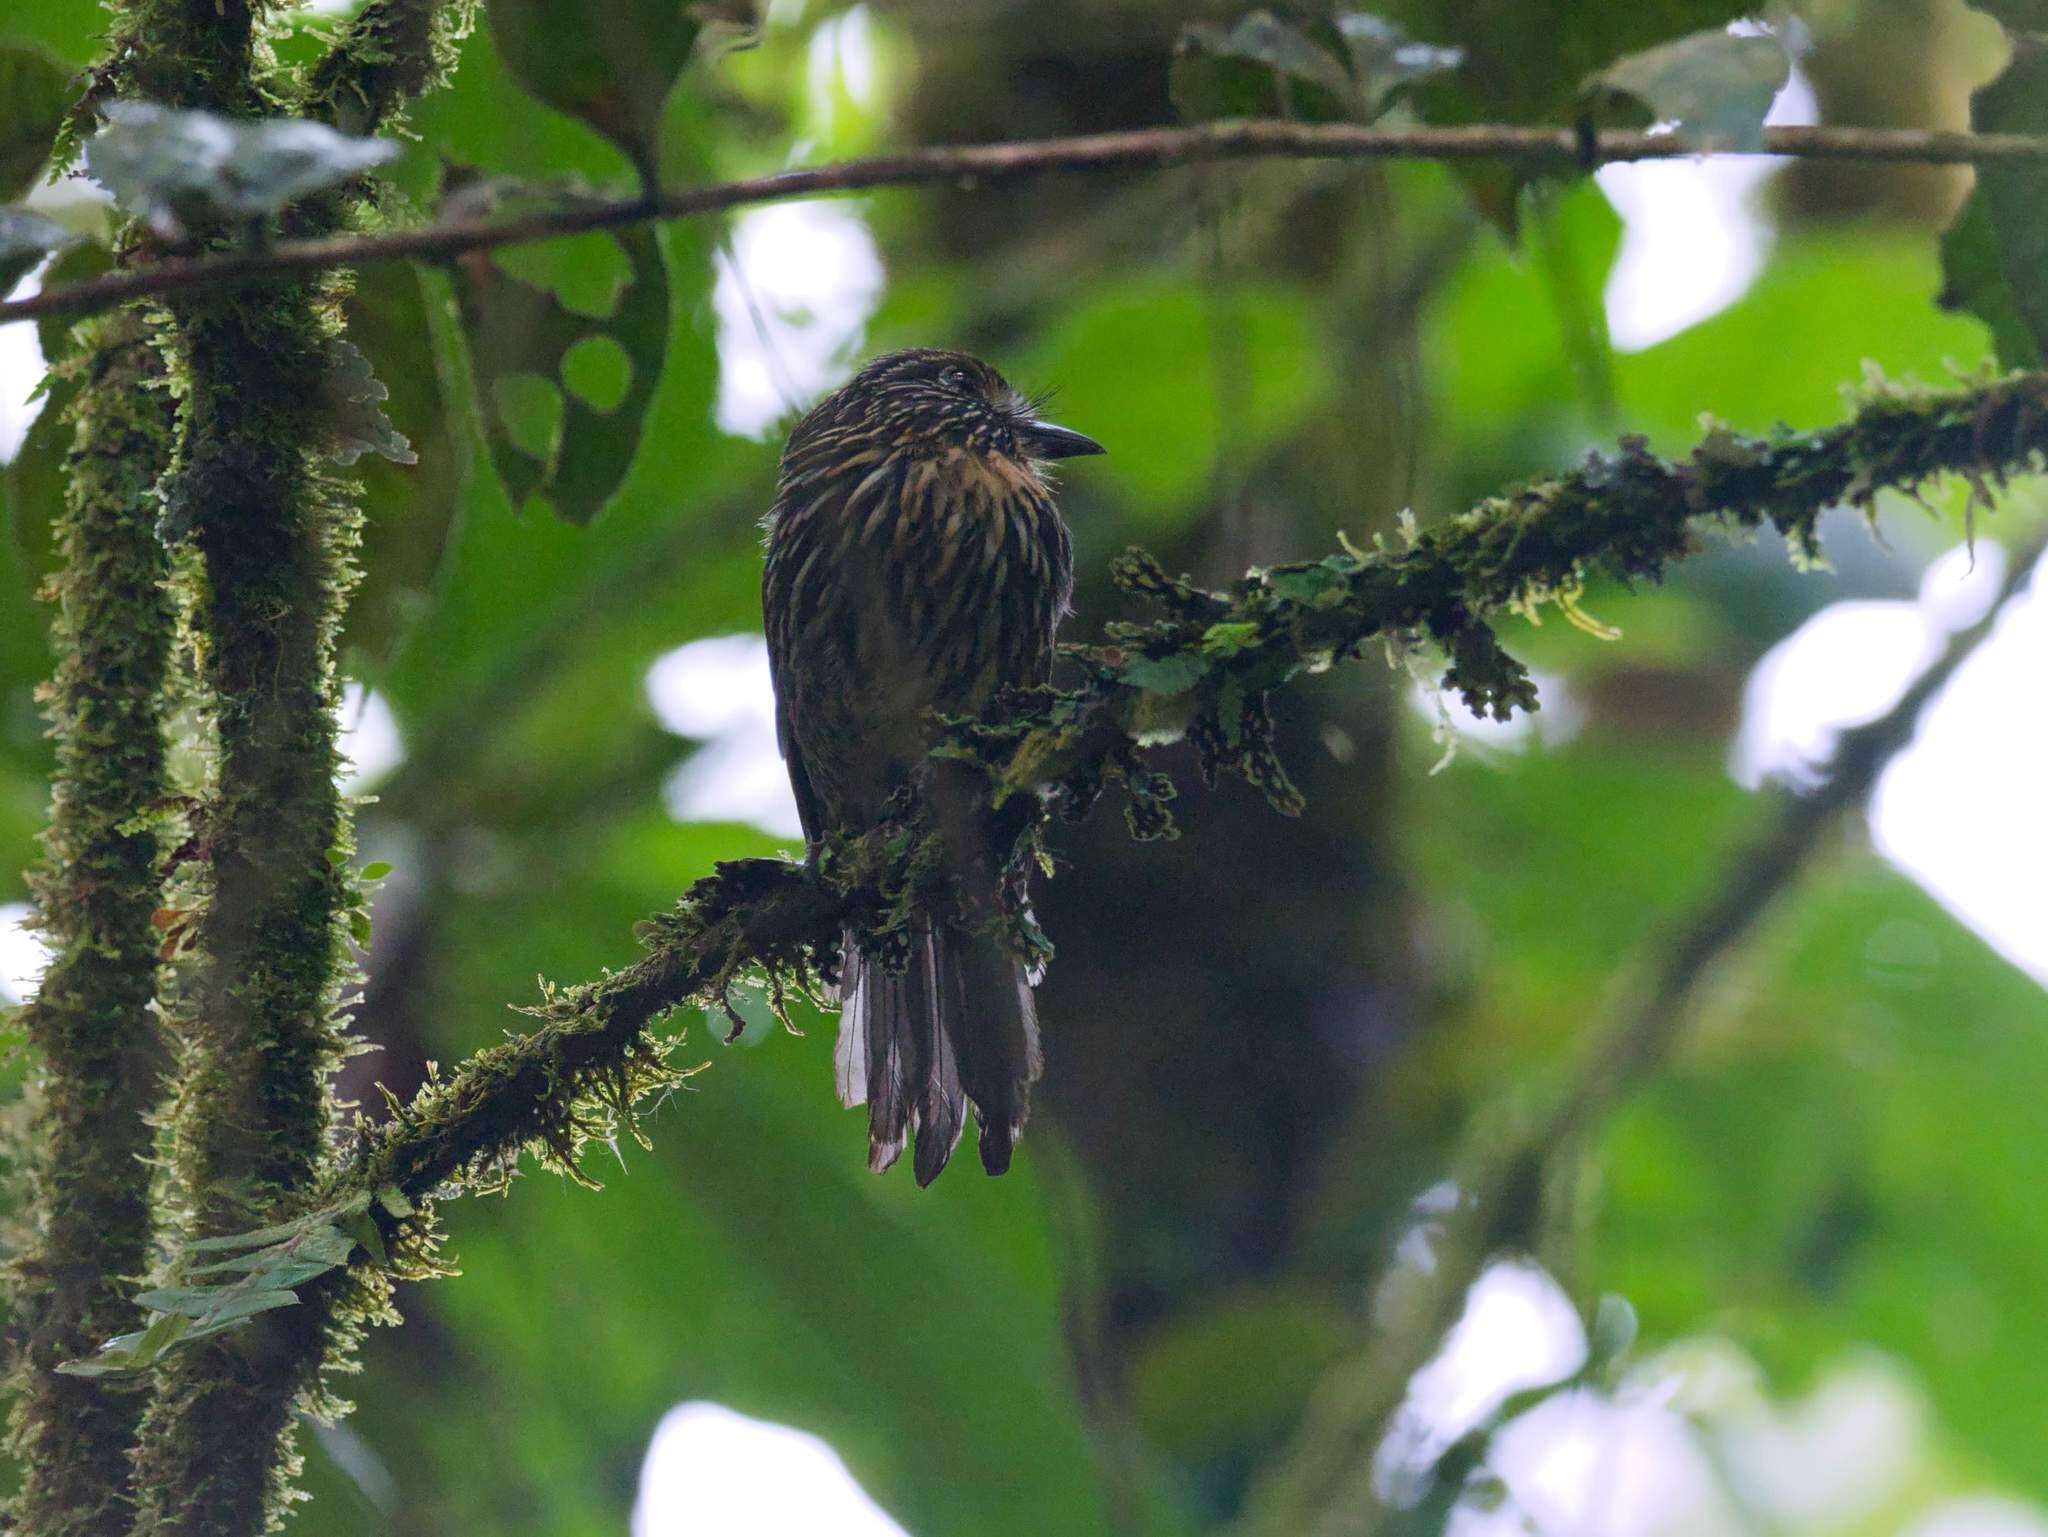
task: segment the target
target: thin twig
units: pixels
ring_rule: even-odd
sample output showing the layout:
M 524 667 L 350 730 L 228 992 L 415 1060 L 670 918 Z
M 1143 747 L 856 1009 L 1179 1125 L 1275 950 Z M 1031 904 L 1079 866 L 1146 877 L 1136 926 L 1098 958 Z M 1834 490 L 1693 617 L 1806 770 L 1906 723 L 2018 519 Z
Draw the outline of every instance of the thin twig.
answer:
M 244 254 L 164 259 L 148 266 L 56 288 L 0 306 L 0 323 L 41 316 L 90 314 L 131 299 L 211 284 L 408 259 L 444 261 L 475 251 L 663 219 L 677 219 L 788 198 L 889 187 L 950 183 L 966 186 L 1040 173 L 1117 169 L 1154 170 L 1191 163 L 1233 159 L 1509 161 L 1540 170 L 1731 152 L 1712 144 L 1673 134 L 1608 131 L 1584 146 L 1570 128 L 1494 125 L 1398 128 L 1251 120 L 1186 128 L 1151 128 L 1053 139 L 924 149 L 642 197 L 587 200 L 507 220 L 469 220 L 373 235 L 284 242 Z M 1823 126 L 1766 128 L 1763 153 L 1810 159 L 1963 164 L 2048 163 L 2048 136 Z

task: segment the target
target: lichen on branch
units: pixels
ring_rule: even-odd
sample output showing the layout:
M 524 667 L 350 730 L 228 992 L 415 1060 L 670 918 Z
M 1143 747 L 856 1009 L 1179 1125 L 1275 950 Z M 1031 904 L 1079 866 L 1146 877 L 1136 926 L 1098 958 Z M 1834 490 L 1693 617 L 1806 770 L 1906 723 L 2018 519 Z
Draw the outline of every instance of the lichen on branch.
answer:
M 1112 625 L 1101 642 L 1068 650 L 1078 682 L 1003 698 L 984 719 L 942 722 L 933 758 L 984 772 L 1020 869 L 1036 858 L 1049 821 L 1084 814 L 1106 790 L 1120 785 L 1135 835 L 1171 835 L 1170 783 L 1147 756 L 1186 739 L 1210 774 L 1241 773 L 1285 813 L 1300 802 L 1271 748 L 1270 703 L 1297 676 L 1369 654 L 1374 643 L 1441 648 L 1445 686 L 1496 715 L 1535 705 L 1525 669 L 1500 646 L 1493 623 L 1551 602 L 1573 613 L 1577 592 L 1596 573 L 1652 582 L 1696 547 L 1707 524 L 1737 533 L 1769 526 L 1806 557 L 1817 553 L 1816 521 L 1832 505 L 1872 506 L 1879 490 L 1912 491 L 1944 473 L 1964 476 L 1979 493 L 2041 468 L 2048 453 L 2048 376 L 2027 373 L 1942 392 L 1882 385 L 1838 427 L 1746 437 L 1716 426 L 1684 457 L 1662 458 L 1635 438 L 1569 472 L 1526 483 L 1396 545 L 1253 571 L 1225 591 L 1203 590 L 1134 550 L 1114 566 L 1119 583 L 1158 612 L 1150 622 Z M 349 1333 L 379 1317 L 384 1280 L 434 1272 L 435 1202 L 468 1191 L 503 1191 L 524 1156 L 575 1178 L 588 1145 L 638 1135 L 638 1108 L 689 1076 L 661 1022 L 676 1008 L 719 1009 L 749 976 L 765 976 L 774 1005 L 831 978 L 844 930 L 884 946 L 927 881 L 945 878 L 914 796 L 879 827 L 829 846 L 807 864 L 759 858 L 724 863 L 641 929 L 644 958 L 620 972 L 570 988 L 544 987 L 535 1027 L 437 1076 L 379 1125 L 359 1121 L 351 1148 L 319 1185 L 268 1215 L 291 1223 L 355 1213 L 372 1228 L 303 1298 L 304 1328 Z
M 1498 644 L 1493 621 L 1543 602 L 1569 603 L 1593 574 L 1653 581 L 1694 548 L 1704 524 L 1739 532 L 1768 526 L 1810 556 L 1820 514 L 1840 503 L 1870 507 L 1881 489 L 1911 491 L 1946 473 L 1986 490 L 2042 467 L 2048 452 L 2048 376 L 2026 373 L 1945 392 L 1890 386 L 1875 389 L 1848 421 L 1822 430 L 1746 436 L 1716 426 L 1684 457 L 1661 457 L 1636 438 L 1570 472 L 1530 481 L 1393 547 L 1256 570 L 1224 592 L 1196 588 L 1135 551 L 1117 562 L 1118 581 L 1163 612 L 1149 623 L 1114 626 L 1103 643 L 1071 650 L 1080 683 L 1010 699 L 988 720 L 953 723 L 937 752 L 983 766 L 1001 798 L 1026 805 L 1017 836 L 1034 836 L 1043 815 L 1084 813 L 1108 785 L 1122 784 L 1139 835 L 1167 833 L 1166 788 L 1145 755 L 1188 738 L 1212 771 L 1244 773 L 1283 811 L 1298 806 L 1262 722 L 1271 697 L 1299 675 L 1367 654 L 1374 640 L 1437 644 L 1445 655 L 1444 685 L 1495 715 L 1535 705 L 1526 670 Z M 418 1202 L 478 1183 L 496 1189 L 524 1150 L 566 1169 L 592 1136 L 610 1136 L 629 1118 L 634 1097 L 674 1083 L 658 1023 L 671 1008 L 711 1004 L 751 966 L 790 986 L 828 967 L 842 926 L 887 926 L 889 905 L 911 887 L 917 840 L 901 825 L 881 828 L 810 867 L 763 859 L 726 863 L 643 929 L 646 958 L 614 976 L 547 995 L 541 1028 L 486 1051 L 435 1082 L 381 1127 L 363 1130 L 339 1189 L 397 1186 Z

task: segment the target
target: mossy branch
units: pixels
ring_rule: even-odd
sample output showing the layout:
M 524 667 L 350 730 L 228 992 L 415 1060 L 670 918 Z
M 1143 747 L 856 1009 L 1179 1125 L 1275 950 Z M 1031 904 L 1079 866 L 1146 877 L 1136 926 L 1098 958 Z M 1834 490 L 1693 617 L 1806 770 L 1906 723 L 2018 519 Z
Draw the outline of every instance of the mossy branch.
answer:
M 724 863 L 689 890 L 674 909 L 643 926 L 647 955 L 638 963 L 593 983 L 559 991 L 549 988 L 532 1012 L 544 1020 L 539 1028 L 473 1056 L 454 1073 L 431 1082 L 380 1126 L 364 1128 L 336 1187 L 322 1194 L 321 1205 L 360 1190 L 396 1189 L 423 1203 L 451 1188 L 501 1190 L 523 1152 L 533 1152 L 554 1170 L 574 1172 L 584 1146 L 630 1131 L 634 1105 L 646 1096 L 674 1087 L 688 1072 L 670 1064 L 672 1042 L 658 1038 L 652 1029 L 666 1012 L 691 1002 L 719 1007 L 729 987 L 759 969 L 795 985 L 832 947 L 859 898 L 787 860 L 752 859 Z M 882 886 L 889 834 L 875 834 L 859 846 L 869 859 L 847 884 Z
M 1227 592 L 1203 592 L 1135 553 L 1118 563 L 1118 580 L 1167 611 L 1152 625 L 1116 627 L 1108 643 L 1073 652 L 1086 677 L 1079 687 L 1024 696 L 990 721 L 955 723 L 939 753 L 976 762 L 1019 804 L 1080 814 L 1108 784 L 1122 783 L 1138 833 L 1170 833 L 1162 786 L 1142 758 L 1166 742 L 1189 737 L 1210 765 L 1249 774 L 1284 811 L 1296 804 L 1262 725 L 1268 696 L 1294 676 L 1361 653 L 1374 638 L 1444 647 L 1446 685 L 1493 714 L 1534 706 L 1525 669 L 1500 648 L 1488 621 L 1501 612 L 1571 599 L 1592 572 L 1653 581 L 1692 548 L 1701 522 L 1742 530 L 1768 525 L 1810 553 L 1822 512 L 1955 473 L 1984 489 L 2041 468 L 2048 453 L 2048 376 L 2028 373 L 1945 393 L 1885 387 L 1838 427 L 1751 437 L 1716 428 L 1686 457 L 1664 459 L 1634 439 L 1572 472 L 1528 483 L 1416 537 L 1409 546 L 1255 571 Z M 729 983 L 756 968 L 784 987 L 828 966 L 843 924 L 885 926 L 918 861 L 913 830 L 886 826 L 811 868 L 764 859 L 726 863 L 645 928 L 646 958 L 604 980 L 546 994 L 542 1028 L 492 1048 L 430 1085 L 383 1126 L 363 1132 L 337 1192 L 396 1186 L 415 1202 L 476 1181 L 496 1189 L 525 1150 L 565 1169 L 593 1134 L 611 1135 L 639 1093 L 672 1084 L 665 1043 L 650 1032 L 668 1009 L 718 1002 Z
M 1080 684 L 1006 699 L 986 720 L 950 722 L 934 755 L 979 766 L 1012 814 L 1020 855 L 1031 855 L 1048 814 L 1082 814 L 1107 787 L 1121 784 L 1134 833 L 1170 836 L 1169 783 L 1144 760 L 1161 745 L 1187 738 L 1211 771 L 1242 772 L 1285 812 L 1299 801 L 1272 751 L 1267 702 L 1294 677 L 1362 654 L 1375 638 L 1401 649 L 1434 642 L 1447 656 L 1445 684 L 1494 714 L 1534 705 L 1525 670 L 1499 646 L 1490 621 L 1547 601 L 1570 607 L 1593 572 L 1653 580 L 1692 549 L 1705 522 L 1738 531 L 1767 525 L 1810 554 L 1821 513 L 1953 472 L 1983 490 L 2041 468 L 2048 453 L 2048 375 L 2019 375 L 1945 393 L 1882 387 L 1845 424 L 1819 431 L 1748 437 L 1715 428 L 1684 458 L 1666 459 L 1634 440 L 1572 472 L 1525 484 L 1396 547 L 1255 571 L 1225 592 L 1199 589 L 1134 552 L 1116 565 L 1118 580 L 1162 612 L 1151 624 L 1114 626 L 1104 643 L 1072 650 Z M 724 1006 L 732 986 L 764 973 L 776 1003 L 831 972 L 844 927 L 885 940 L 937 862 L 914 807 L 863 837 L 831 846 L 810 865 L 762 859 L 725 863 L 642 929 L 646 956 L 628 969 L 570 989 L 543 988 L 539 1028 L 489 1049 L 431 1082 L 380 1126 L 359 1125 L 353 1146 L 327 1177 L 266 1215 L 290 1223 L 358 1214 L 370 1263 L 345 1272 L 343 1258 L 302 1300 L 301 1339 L 370 1321 L 385 1277 L 432 1271 L 434 1201 L 467 1190 L 502 1190 L 523 1155 L 574 1177 L 587 1145 L 636 1134 L 636 1107 L 687 1077 L 659 1023 L 673 1008 Z
M 343 1046 L 335 1005 L 348 962 L 337 922 L 352 900 L 346 873 L 328 857 L 351 846 L 337 784 L 333 642 L 352 569 L 358 516 L 350 493 L 317 463 L 325 420 L 321 400 L 333 323 L 330 306 L 308 291 L 210 294 L 175 306 L 172 349 L 181 397 L 179 454 L 166 481 L 167 525 L 194 548 L 202 575 L 194 609 L 203 641 L 201 673 L 217 745 L 217 782 L 202 815 L 210 888 L 199 924 L 191 998 L 172 1013 L 182 1048 L 168 1139 L 174 1193 L 188 1241 L 243 1231 L 311 1188 L 326 1158 L 332 1109 L 329 1080 Z M 258 1533 L 284 1493 L 279 1471 L 296 1409 L 315 1403 L 323 1339 L 318 1320 L 298 1308 L 183 1353 L 159 1375 L 137 1458 L 142 1533 Z
M 459 44 L 473 23 L 476 0 L 371 0 L 343 24 L 330 47 L 309 75 L 298 106 L 301 113 L 353 136 L 368 136 L 390 126 L 410 100 L 445 82 L 456 66 Z
M 59 670 L 43 692 L 58 758 L 45 862 L 31 877 L 40 924 L 55 954 L 23 1022 L 38 1054 L 29 1244 L 14 1266 L 13 1411 L 8 1444 L 24 1480 L 9 1509 L 14 1528 L 54 1537 L 87 1537 L 123 1527 L 132 1493 L 130 1464 L 142 1402 L 53 1372 L 58 1363 L 88 1352 L 138 1319 L 132 1284 L 149 1266 L 151 1112 L 166 1059 L 153 1010 L 160 948 L 158 838 L 150 812 L 166 795 L 162 701 L 172 635 L 162 546 L 153 532 L 155 483 L 170 455 L 171 422 L 160 359 L 137 313 L 123 312 L 82 327 L 79 353 L 68 365 L 81 385 L 68 411 L 74 434 L 64 506 L 55 523 L 62 563 L 49 585 Z

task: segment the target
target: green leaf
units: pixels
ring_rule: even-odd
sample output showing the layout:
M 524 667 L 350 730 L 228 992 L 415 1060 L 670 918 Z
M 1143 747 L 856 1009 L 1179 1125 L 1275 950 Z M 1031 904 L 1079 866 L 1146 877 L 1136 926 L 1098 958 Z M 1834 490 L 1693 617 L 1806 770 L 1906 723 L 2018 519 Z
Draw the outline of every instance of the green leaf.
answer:
M 161 1314 L 146 1329 L 121 1335 L 105 1343 L 97 1356 L 60 1363 L 55 1369 L 68 1375 L 91 1377 L 131 1375 L 154 1364 L 173 1346 L 187 1336 L 192 1326 L 191 1318 L 178 1314 Z
M 1737 35 L 1710 28 L 1624 57 L 1586 80 L 1586 90 L 1631 97 L 1645 106 L 1655 121 L 1673 124 L 1681 131 L 1711 146 L 1753 152 L 1763 147 L 1763 121 L 1773 98 L 1785 84 L 1791 61 L 1777 38 L 1767 35 Z
M 346 1215 L 342 1223 L 344 1231 L 356 1244 L 360 1245 L 377 1265 L 388 1265 L 389 1257 L 383 1236 L 375 1219 L 367 1210 Z
M 1972 193 L 1941 240 L 1942 305 L 1976 314 L 1989 327 L 1999 361 L 2010 367 L 2039 367 L 2048 355 L 2048 171 L 2038 165 L 1979 166 Z M 2048 37 L 2031 32 L 2009 32 L 2013 53 L 2005 72 L 1973 95 L 1971 124 L 1977 132 L 2048 133 Z
M 669 291 L 660 245 L 651 229 L 635 229 L 548 244 L 565 260 L 607 251 L 615 262 L 623 258 L 624 281 L 608 296 L 608 308 L 596 316 L 570 308 L 555 292 L 509 273 L 500 263 L 482 260 L 457 266 L 456 287 L 492 459 L 515 508 L 537 497 L 570 523 L 589 524 L 600 512 L 630 470 L 645 415 L 659 380 L 667 343 Z M 594 340 L 609 341 L 628 374 L 623 389 L 601 409 L 582 393 L 563 388 L 572 357 Z M 558 414 L 534 435 L 516 387 L 520 382 L 547 387 Z
M 309 1213 L 286 1222 L 247 1232 L 192 1241 L 187 1247 L 194 1251 L 225 1252 L 260 1248 L 295 1238 L 303 1239 L 330 1223 L 336 1214 L 332 1209 Z M 361 1202 L 351 1201 L 353 1209 L 361 1209 Z
M 299 1257 L 281 1258 L 252 1270 L 248 1276 L 252 1283 L 260 1282 L 263 1290 L 288 1290 L 327 1275 L 338 1269 L 343 1261 L 300 1255 Z
M 301 1220 L 246 1233 L 194 1240 L 186 1247 L 195 1252 L 220 1252 L 261 1248 L 304 1231 Z
M 2044 358 L 2042 334 L 2022 307 L 2020 294 L 2030 275 L 2022 265 L 2014 282 L 2005 270 L 2000 230 L 1981 185 L 1984 172 L 1980 171 L 1978 186 L 1960 208 L 1940 240 L 1943 283 L 1936 300 L 1942 307 L 1974 314 L 1989 330 L 1995 357 L 2009 368 L 2039 368 Z M 2023 216 L 2004 220 L 2007 224 L 2025 221 Z
M 1125 683 L 1156 695 L 1173 696 L 1190 690 L 1208 670 L 1210 664 L 1203 657 L 1177 653 L 1161 658 L 1138 657 L 1124 663 L 1119 675 Z
M 358 907 L 349 911 L 347 918 L 349 931 L 352 939 L 359 947 L 365 950 L 369 949 L 372 943 L 373 927 L 370 915 Z
M 1375 8 L 1416 36 L 1456 39 L 1467 51 L 1460 68 L 1417 81 L 1411 88 L 1417 113 L 1431 124 L 1556 122 L 1582 104 L 1581 81 L 1617 60 L 1700 28 L 1719 27 L 1755 12 L 1754 0 L 1632 0 L 1626 4 L 1586 5 L 1563 0 L 1384 0 Z M 1479 211 L 1511 235 L 1517 228 L 1520 189 L 1530 176 L 1512 165 L 1473 164 L 1454 169 Z
M 73 237 L 61 226 L 30 210 L 12 207 L 0 207 L 0 296 L 5 294 L 50 252 L 70 242 Z
M 1357 560 L 1347 555 L 1334 555 L 1312 564 L 1271 569 L 1262 574 L 1265 583 L 1278 597 L 1313 607 L 1333 606 L 1342 602 L 1349 592 L 1351 578 L 1360 568 Z
M 512 74 L 538 99 L 585 122 L 619 146 L 651 182 L 655 173 L 658 126 L 669 91 L 689 58 L 703 24 L 693 8 L 673 0 L 485 0 L 492 35 Z
M 57 1373 L 84 1378 L 117 1377 L 133 1373 L 136 1369 L 131 1351 L 124 1343 L 139 1340 L 140 1333 L 118 1336 L 100 1356 L 75 1359 L 59 1363 L 54 1369 Z M 118 1350 L 110 1348 L 117 1344 L 124 1346 Z
M 1352 94 L 1350 77 L 1338 56 L 1266 11 L 1257 9 L 1228 27 L 1206 22 L 1189 23 L 1179 39 L 1171 75 L 1172 98 L 1183 117 L 1192 120 L 1294 114 L 1315 122 L 1346 117 Z
M 106 107 L 107 125 L 85 143 L 87 170 L 124 206 L 146 217 L 163 232 L 175 234 L 192 218 L 213 212 L 248 218 L 268 214 L 309 193 L 343 182 L 393 158 L 400 148 L 389 140 L 352 138 L 316 122 L 283 118 L 237 121 L 202 112 L 178 111 L 147 102 L 121 101 Z
M 1258 627 L 1255 622 L 1242 621 L 1214 624 L 1208 627 L 1202 638 L 1202 651 L 1209 656 L 1226 657 L 1237 655 L 1257 637 Z
M 390 392 L 376 377 L 369 359 L 352 342 L 336 339 L 329 342 L 329 368 L 327 383 L 333 436 L 332 457 L 343 466 L 352 465 L 367 452 L 400 464 L 415 464 L 418 457 L 408 439 L 397 431 L 381 407 Z
M 223 1294 L 226 1288 L 188 1287 L 152 1289 L 138 1294 L 134 1300 L 140 1305 L 161 1312 L 176 1313 L 195 1318 L 204 1315 Z
M 1399 96 L 1428 77 L 1459 68 L 1465 56 L 1462 48 L 1414 41 L 1395 23 L 1375 14 L 1352 12 L 1338 15 L 1334 23 L 1349 56 L 1354 96 L 1367 120 L 1378 117 Z
M 134 1300 L 140 1305 L 164 1313 L 175 1313 L 204 1323 L 236 1318 L 298 1300 L 283 1289 L 292 1284 L 266 1271 L 253 1274 L 248 1281 L 231 1286 L 158 1288 L 138 1294 Z M 335 1267 L 295 1263 L 276 1267 L 280 1275 L 287 1271 L 305 1272 L 298 1279 L 311 1279 Z M 251 1302 L 260 1300 L 260 1306 L 250 1307 Z
M 317 1263 L 321 1270 L 332 1269 L 350 1260 L 355 1247 L 355 1241 L 338 1228 L 322 1226 L 266 1248 L 193 1268 L 192 1275 L 201 1276 L 239 1272 L 266 1274 L 299 1263 Z
M 227 1297 L 203 1317 L 196 1319 L 180 1341 L 186 1343 L 225 1332 L 248 1318 L 260 1313 L 298 1304 L 299 1299 L 294 1292 L 287 1290 L 254 1290 Z
M 390 875 L 394 867 L 390 862 L 378 861 L 364 866 L 360 873 L 360 879 L 364 881 L 375 881 L 380 880 Z
M 1186 37 L 1216 57 L 1240 59 L 1265 66 L 1273 72 L 1317 85 L 1341 98 L 1348 94 L 1350 82 L 1342 62 L 1319 44 L 1265 10 L 1255 10 L 1227 30 L 1214 24 L 1194 23 L 1187 30 Z
M 1422 113 L 1430 122 L 1545 121 L 1571 111 L 1580 94 L 1580 82 L 1621 58 L 1649 50 L 1700 29 L 1718 29 L 1756 12 L 1755 0 L 1639 0 L 1627 5 L 1583 5 L 1564 0 L 1385 0 L 1374 8 L 1414 36 L 1454 38 L 1464 47 L 1466 58 L 1456 73 L 1440 74 L 1423 85 Z
M 0 151 L 0 200 L 12 200 L 28 190 L 50 154 L 52 142 L 72 100 L 72 88 L 67 72 L 43 53 L 25 47 L 0 47 Z
M 34 45 L 68 68 L 81 69 L 104 56 L 106 41 L 106 16 L 98 7 L 78 5 L 75 0 L 9 0 L 3 25 L 10 37 Z

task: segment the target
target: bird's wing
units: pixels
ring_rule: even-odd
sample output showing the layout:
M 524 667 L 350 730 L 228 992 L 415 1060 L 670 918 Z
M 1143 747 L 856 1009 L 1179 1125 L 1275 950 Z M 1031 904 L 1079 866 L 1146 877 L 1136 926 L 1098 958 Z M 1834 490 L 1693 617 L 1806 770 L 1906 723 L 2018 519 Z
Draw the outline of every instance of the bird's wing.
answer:
M 768 598 L 777 575 L 772 554 L 769 565 L 764 571 L 764 615 L 772 686 L 776 698 L 775 719 L 778 748 L 785 762 L 807 845 L 815 846 L 824 829 L 824 819 L 794 730 L 792 701 L 798 688 L 792 674 L 792 659 L 784 655 L 785 637 L 774 620 L 775 606 Z
M 794 739 L 782 684 L 778 679 L 776 685 L 777 697 L 776 720 L 778 745 L 785 762 L 807 845 L 815 845 L 823 832 L 823 817 L 801 753 Z M 780 671 L 773 666 L 771 649 L 771 674 Z

